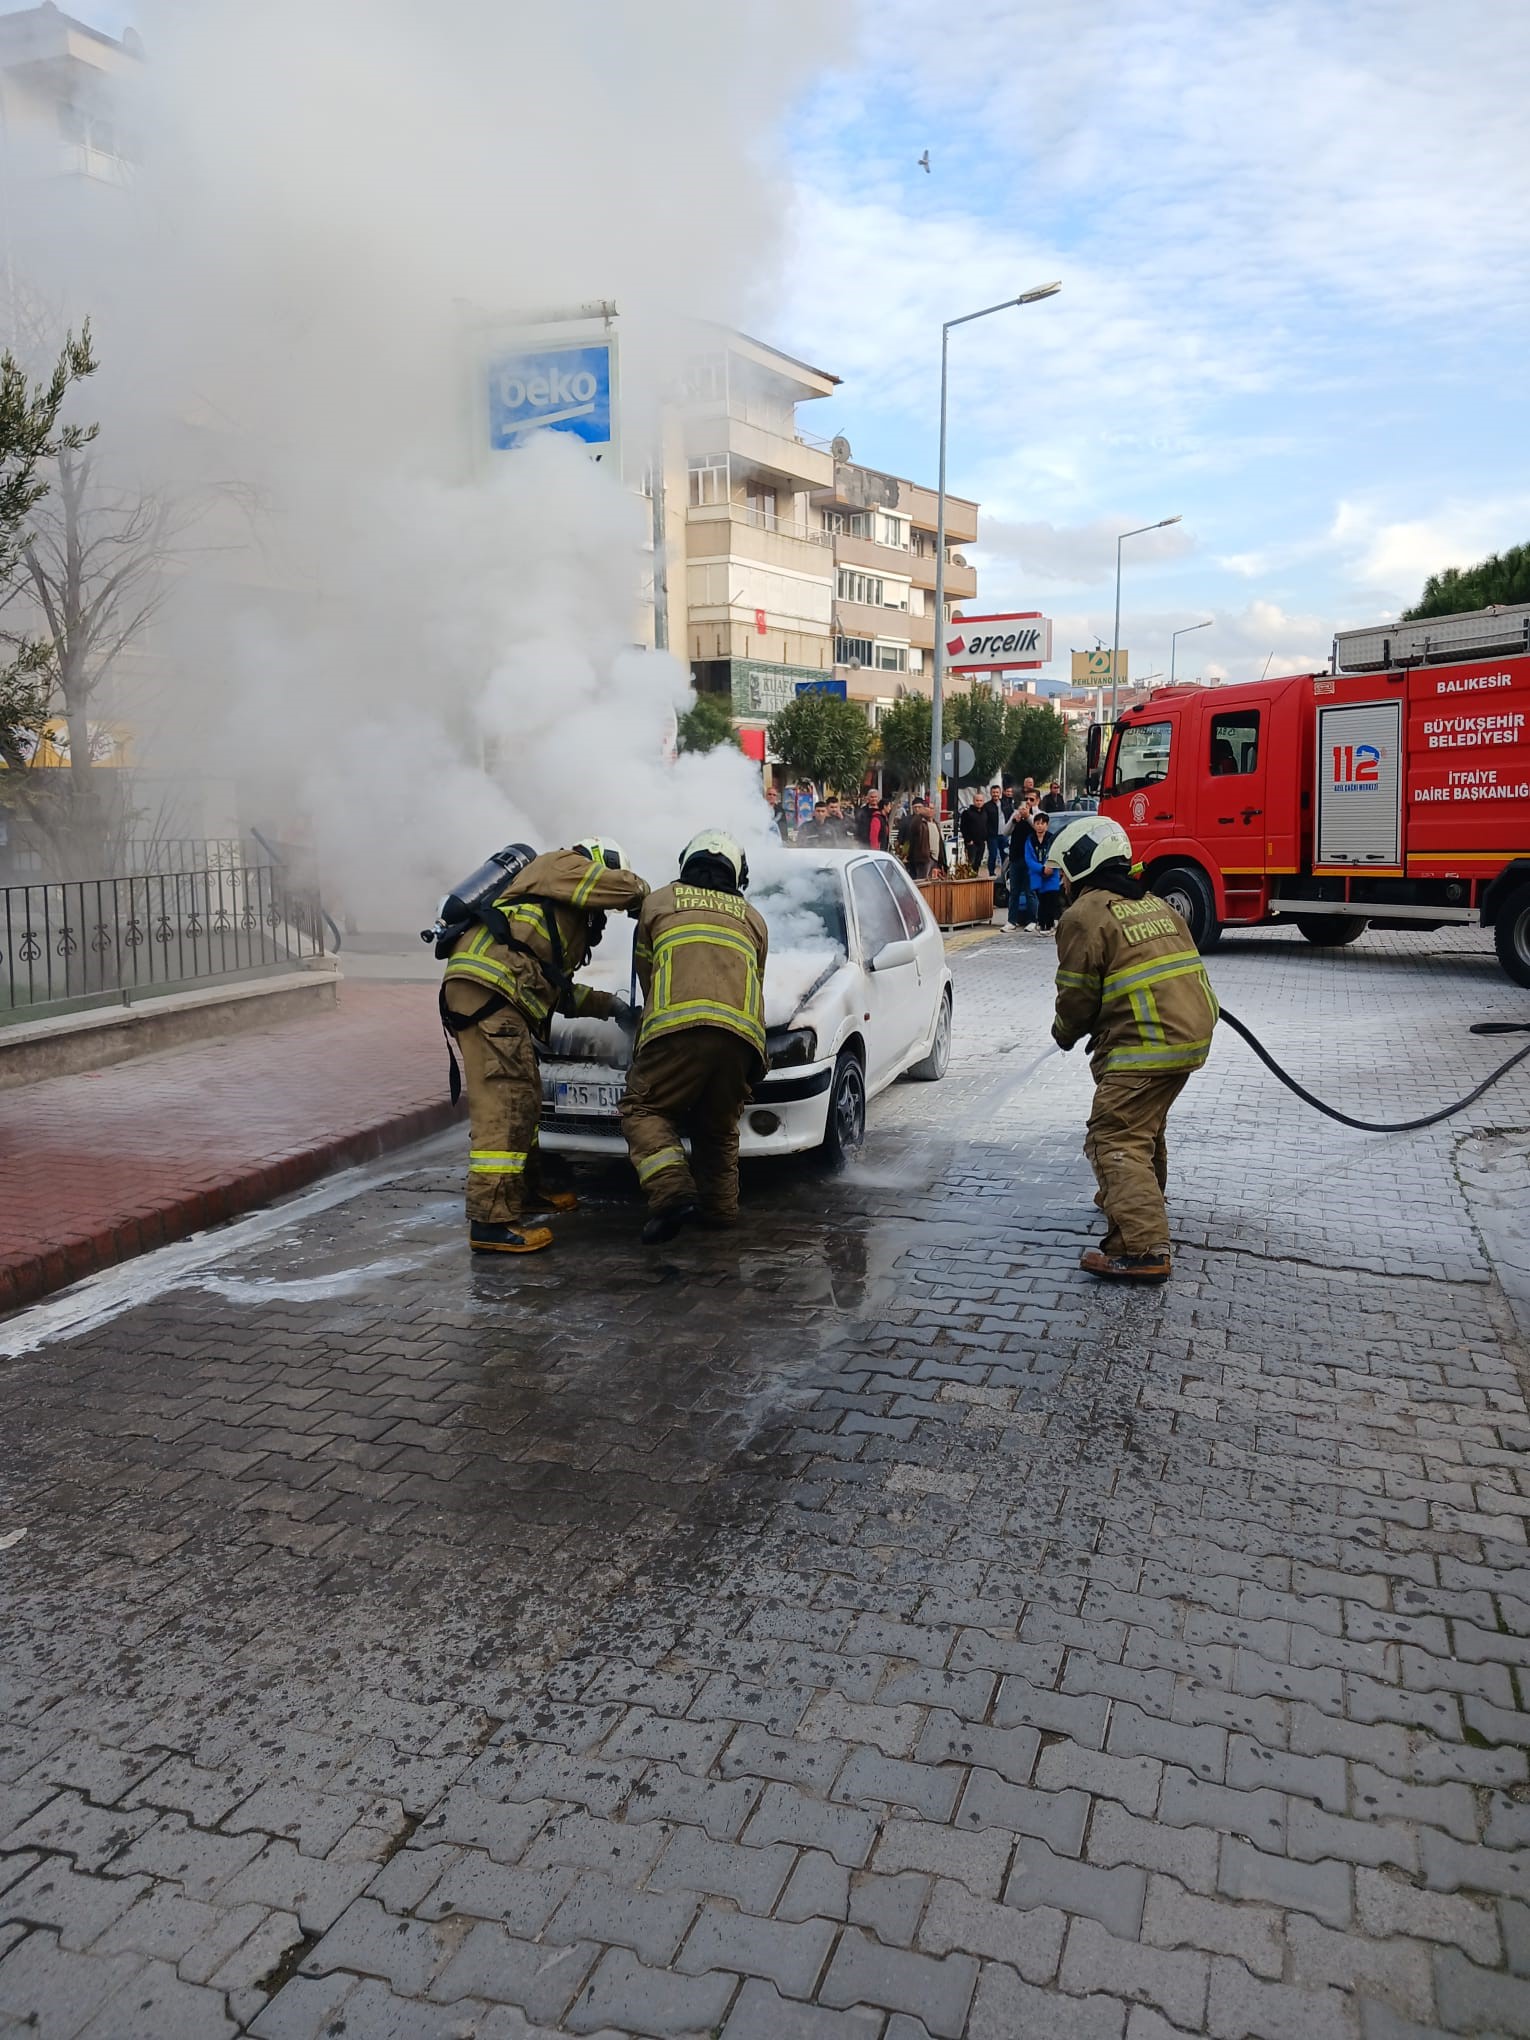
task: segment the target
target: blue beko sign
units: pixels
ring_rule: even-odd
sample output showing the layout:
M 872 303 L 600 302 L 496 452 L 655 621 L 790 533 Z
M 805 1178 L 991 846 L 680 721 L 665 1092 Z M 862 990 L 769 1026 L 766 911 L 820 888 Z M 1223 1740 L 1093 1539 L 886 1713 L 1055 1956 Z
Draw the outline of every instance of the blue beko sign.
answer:
M 489 366 L 489 425 L 491 446 L 497 451 L 520 447 L 539 431 L 552 430 L 570 434 L 594 448 L 610 447 L 614 434 L 613 403 L 614 338 L 594 343 L 541 347 L 496 358 Z
M 847 700 L 847 682 L 843 680 L 828 679 L 797 683 L 795 689 L 796 696 L 819 694 Z

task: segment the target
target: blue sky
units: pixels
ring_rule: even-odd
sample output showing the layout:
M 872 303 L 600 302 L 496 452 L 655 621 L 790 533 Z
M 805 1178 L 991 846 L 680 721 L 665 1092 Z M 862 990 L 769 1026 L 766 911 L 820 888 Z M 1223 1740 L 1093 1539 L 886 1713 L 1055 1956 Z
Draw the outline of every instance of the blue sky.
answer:
M 1059 277 L 1060 297 L 953 333 L 951 487 L 984 503 L 980 607 L 1042 609 L 1058 621 L 1057 649 L 1111 639 L 1116 533 L 1179 512 L 1182 526 L 1126 545 L 1122 635 L 1137 673 L 1168 665 L 1170 630 L 1210 616 L 1214 627 L 1181 641 L 1179 670 L 1247 677 L 1324 662 L 1333 629 L 1396 614 L 1433 570 L 1530 537 L 1525 333 L 1530 325 L 1530 7 L 1482 0 L 1026 0 L 971 0 L 947 15 L 919 0 L 881 0 L 794 115 L 787 298 L 773 338 L 844 377 L 844 389 L 806 414 L 814 429 L 843 431 L 868 464 L 934 480 L 940 322 Z

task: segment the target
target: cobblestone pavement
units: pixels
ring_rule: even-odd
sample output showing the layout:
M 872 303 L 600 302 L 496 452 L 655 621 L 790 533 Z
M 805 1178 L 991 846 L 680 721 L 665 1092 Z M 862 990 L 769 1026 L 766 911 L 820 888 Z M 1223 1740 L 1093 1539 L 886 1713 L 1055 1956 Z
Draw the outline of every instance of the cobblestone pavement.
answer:
M 1420 1135 L 1368 1140 L 1308 1114 L 1226 1036 L 1175 1118 L 1177 1281 L 1148 1295 L 1100 1292 L 1075 1270 L 1090 1191 L 1076 1148 L 1089 1080 L 1078 1056 L 1034 1064 L 1049 1007 L 1050 943 L 991 938 L 957 955 L 958 1056 L 949 1079 L 884 1099 L 863 1163 L 841 1179 L 788 1169 L 751 1179 L 747 1230 L 645 1257 L 621 1177 L 587 1174 L 587 1204 L 536 1263 L 470 1267 L 461 1246 L 454 1133 L 275 1238 L 230 1234 L 227 1253 L 111 1319 L 5 1362 L 8 1450 L 0 1515 L 0 2031 L 106 2040 L 251 2033 L 265 2040 L 520 2040 L 532 2033 L 878 2040 L 1162 2040 L 1175 2033 L 1313 2040 L 1530 2033 L 1530 1600 L 1524 1349 L 1475 1216 L 1525 1164 L 1530 1087 L 1517 1075 L 1464 1118 Z M 1213 964 L 1224 998 L 1322 1093 L 1384 1114 L 1459 1094 L 1503 1052 L 1461 1030 L 1524 1004 L 1472 940 L 1378 939 L 1335 957 L 1275 935 L 1228 943 Z
M 261 1204 L 336 1167 L 419 1137 L 448 1121 L 444 1051 L 436 1021 L 435 986 L 342 982 L 335 1009 L 230 1036 L 193 1042 L 91 1072 L 42 1080 L 0 1093 L 0 1310 L 32 1299 L 91 1272 Z

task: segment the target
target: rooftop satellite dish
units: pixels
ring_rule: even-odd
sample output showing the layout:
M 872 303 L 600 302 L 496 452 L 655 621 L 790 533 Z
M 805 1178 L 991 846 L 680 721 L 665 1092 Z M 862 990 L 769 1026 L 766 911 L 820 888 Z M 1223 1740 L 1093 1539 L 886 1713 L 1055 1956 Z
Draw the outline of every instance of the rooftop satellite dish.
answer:
M 847 463 L 851 460 L 851 448 L 848 439 L 841 435 L 835 437 L 831 443 L 831 453 L 836 462 Z

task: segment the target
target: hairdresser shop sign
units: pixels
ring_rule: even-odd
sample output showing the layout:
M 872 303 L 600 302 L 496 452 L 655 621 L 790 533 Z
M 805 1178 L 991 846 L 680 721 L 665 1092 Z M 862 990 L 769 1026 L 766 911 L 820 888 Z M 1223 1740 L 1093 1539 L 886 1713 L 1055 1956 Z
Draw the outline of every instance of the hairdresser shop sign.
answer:
M 615 444 L 616 386 L 616 338 L 608 336 L 595 341 L 523 346 L 491 360 L 488 375 L 490 445 L 497 451 L 522 447 L 535 435 L 546 430 L 567 433 L 584 442 L 598 461 L 611 456 Z

